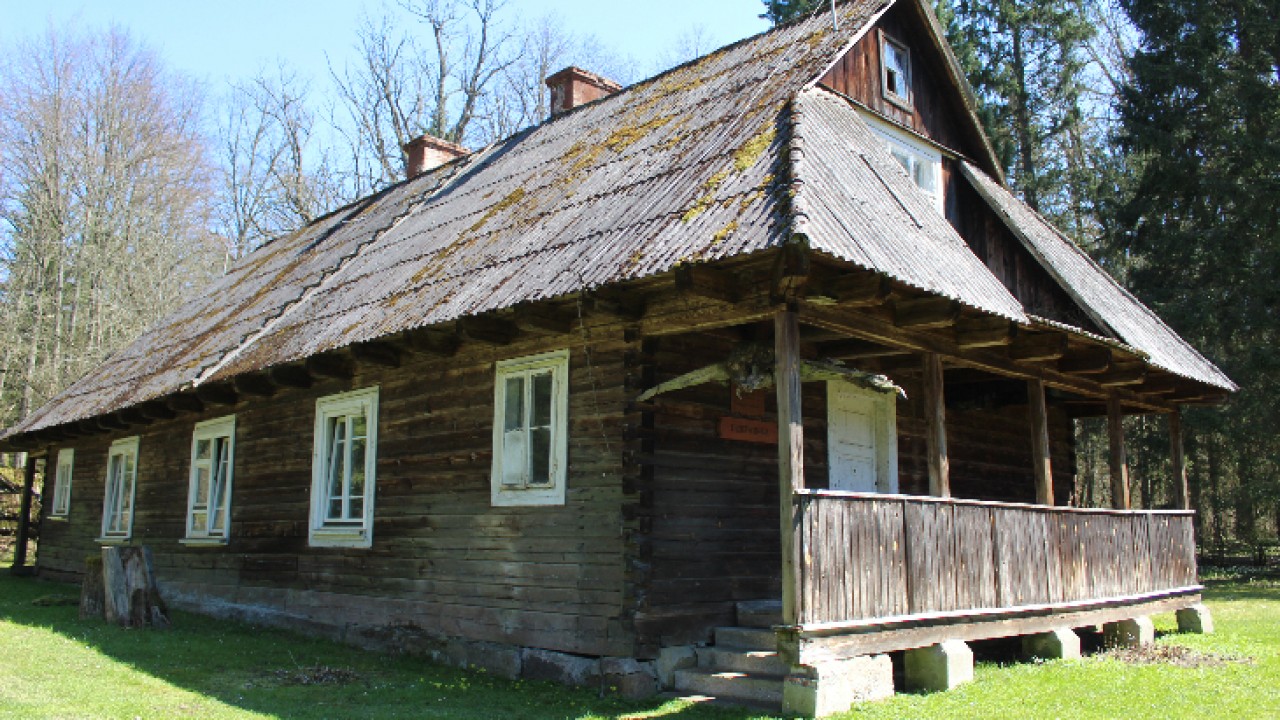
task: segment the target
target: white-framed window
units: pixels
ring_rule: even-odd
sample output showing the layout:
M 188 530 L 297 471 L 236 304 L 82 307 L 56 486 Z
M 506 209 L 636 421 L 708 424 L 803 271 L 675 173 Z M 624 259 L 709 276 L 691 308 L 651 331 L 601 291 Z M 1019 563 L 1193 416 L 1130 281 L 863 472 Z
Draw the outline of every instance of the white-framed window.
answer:
M 53 494 L 53 500 L 50 515 L 54 517 L 65 517 L 69 515 L 74 463 L 74 448 L 63 448 L 58 451 Z
M 497 362 L 495 378 L 495 407 L 493 429 L 493 457 L 491 477 L 491 501 L 494 506 L 540 505 L 564 505 L 566 486 L 568 371 L 569 351 L 563 350 L 549 353 Z
M 208 542 L 225 543 L 229 535 L 230 509 L 234 459 L 235 416 L 231 415 L 199 423 L 194 427 L 192 443 L 186 537 L 186 542 Z
M 905 133 L 892 128 L 881 122 L 870 122 L 870 127 L 885 143 L 890 153 L 904 169 L 916 185 L 928 194 L 933 200 L 936 207 L 941 211 L 944 207 L 941 176 L 941 164 L 942 156 L 939 150 Z
M 139 441 L 137 436 L 114 441 L 109 449 L 102 524 L 101 541 L 127 540 L 130 536 L 134 512 Z
M 882 92 L 886 99 L 907 109 L 912 108 L 912 85 L 910 53 L 908 47 L 881 32 L 881 41 Z
M 379 388 L 375 387 L 322 398 L 317 401 L 314 436 L 313 483 L 311 499 L 310 545 L 318 546 L 371 547 L 375 484 Z

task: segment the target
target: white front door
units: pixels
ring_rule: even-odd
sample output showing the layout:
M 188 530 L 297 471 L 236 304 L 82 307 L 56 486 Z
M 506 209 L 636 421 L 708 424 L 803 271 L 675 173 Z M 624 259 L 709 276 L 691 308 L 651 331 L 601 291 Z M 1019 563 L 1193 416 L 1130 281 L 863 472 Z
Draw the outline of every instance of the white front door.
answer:
M 834 490 L 897 493 L 896 432 L 896 410 L 894 394 L 862 389 L 842 380 L 832 380 L 827 382 L 829 487 Z

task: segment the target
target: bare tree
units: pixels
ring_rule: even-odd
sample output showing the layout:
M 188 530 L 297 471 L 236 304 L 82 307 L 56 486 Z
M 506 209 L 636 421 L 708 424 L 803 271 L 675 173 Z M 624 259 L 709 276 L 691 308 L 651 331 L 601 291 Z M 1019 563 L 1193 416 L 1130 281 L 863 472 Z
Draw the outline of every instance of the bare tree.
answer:
M 217 208 L 219 231 L 227 240 L 227 260 L 241 256 L 271 238 L 306 224 L 343 201 L 342 178 L 330 155 L 317 139 L 317 117 L 310 107 L 311 97 L 308 84 L 282 62 L 273 73 L 260 72 L 252 81 L 231 86 L 219 130 L 221 178 Z
M 173 307 L 188 288 L 206 282 L 217 242 L 208 230 L 211 175 L 199 120 L 200 98 L 194 85 L 166 72 L 153 54 L 120 31 L 81 35 L 50 31 L 45 37 L 7 48 L 0 69 L 0 275 L 5 283 L 0 301 L 0 327 L 4 344 L 0 412 L 5 422 L 22 416 Z

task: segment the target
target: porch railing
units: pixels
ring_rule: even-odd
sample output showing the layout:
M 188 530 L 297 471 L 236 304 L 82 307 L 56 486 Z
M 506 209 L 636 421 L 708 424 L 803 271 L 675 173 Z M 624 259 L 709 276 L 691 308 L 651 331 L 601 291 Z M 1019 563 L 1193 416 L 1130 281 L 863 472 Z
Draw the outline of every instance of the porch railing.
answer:
M 1069 508 L 910 496 L 804 490 L 796 493 L 795 544 L 797 551 L 797 621 L 801 627 L 836 626 L 890 618 L 961 615 L 1059 609 L 1193 588 L 1197 583 L 1191 511 L 1125 511 Z

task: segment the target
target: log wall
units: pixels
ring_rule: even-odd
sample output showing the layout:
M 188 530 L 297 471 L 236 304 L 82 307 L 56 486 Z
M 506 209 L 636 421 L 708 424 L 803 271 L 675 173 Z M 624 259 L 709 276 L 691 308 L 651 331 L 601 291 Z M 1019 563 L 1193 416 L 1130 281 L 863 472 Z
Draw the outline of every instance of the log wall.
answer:
M 580 334 L 519 342 L 500 347 L 472 341 L 450 359 L 409 356 L 398 370 L 358 362 L 352 380 L 323 380 L 307 390 L 292 389 L 141 428 L 133 541 L 153 548 L 158 579 L 168 597 L 197 608 L 254 619 L 276 620 L 350 638 L 392 632 L 429 639 L 457 637 L 592 655 L 633 655 L 623 558 L 624 457 L 625 395 L 635 383 L 627 379 L 635 342 L 618 324 L 591 329 L 590 364 Z M 490 508 L 494 361 L 570 346 L 568 501 L 561 507 Z M 314 548 L 307 544 L 315 399 L 373 385 L 381 386 L 373 547 L 368 549 Z M 229 544 L 216 547 L 189 547 L 178 542 L 184 536 L 191 436 L 194 423 L 235 412 L 237 433 Z M 88 555 L 96 554 L 108 447 L 114 438 L 136 434 L 129 431 L 77 441 L 74 489 L 69 520 L 45 519 L 39 564 L 46 577 L 76 580 Z

